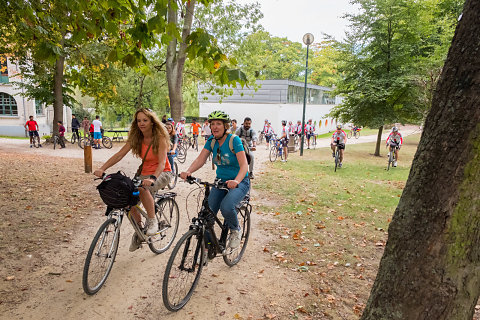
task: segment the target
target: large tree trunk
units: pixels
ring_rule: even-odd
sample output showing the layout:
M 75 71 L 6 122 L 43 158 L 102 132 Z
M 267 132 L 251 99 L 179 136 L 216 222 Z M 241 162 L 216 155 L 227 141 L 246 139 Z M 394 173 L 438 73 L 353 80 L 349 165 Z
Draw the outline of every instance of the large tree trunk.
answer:
M 58 121 L 63 121 L 63 90 L 64 68 L 65 56 L 59 56 L 56 61 L 55 65 L 54 86 L 54 100 L 53 109 L 54 113 L 53 122 L 53 134 L 58 134 Z
M 480 290 L 480 91 L 480 0 L 467 0 L 462 17 L 458 25 L 432 104 L 406 186 L 389 228 L 389 237 L 374 286 L 362 319 L 472 319 Z
M 184 66 L 186 59 L 186 50 L 187 46 L 186 39 L 190 34 L 193 20 L 193 16 L 196 0 L 187 1 L 185 15 L 183 23 L 182 40 L 179 45 L 177 50 L 177 39 L 173 37 L 167 48 L 166 69 L 167 80 L 172 118 L 177 122 L 183 114 L 184 109 L 183 104 L 182 90 L 183 88 L 183 76 Z M 172 8 L 172 4 L 173 0 L 169 0 L 168 21 L 170 23 L 178 24 L 178 12 Z
M 376 156 L 380 156 L 380 149 L 382 136 L 383 130 L 383 126 L 380 126 L 378 131 L 376 145 L 375 151 L 374 155 Z

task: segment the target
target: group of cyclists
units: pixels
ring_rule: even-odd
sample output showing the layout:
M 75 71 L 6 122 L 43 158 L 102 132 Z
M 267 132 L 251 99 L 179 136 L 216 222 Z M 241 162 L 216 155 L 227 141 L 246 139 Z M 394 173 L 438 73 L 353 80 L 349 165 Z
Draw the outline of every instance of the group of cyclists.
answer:
M 130 151 L 137 157 L 143 159 L 141 172 L 138 178 L 143 181 L 139 193 L 140 200 L 145 208 L 148 216 L 145 227 L 146 235 L 153 235 L 158 231 L 159 223 L 155 217 L 154 193 L 168 185 L 172 174 L 171 157 L 174 153 L 178 139 L 177 129 L 184 134 L 184 117 L 180 121 L 181 125 L 174 126 L 172 118 L 163 123 L 152 110 L 142 108 L 136 112 L 130 128 L 126 144 L 100 167 L 93 173 L 98 177 L 103 177 L 106 170 L 116 164 Z M 247 194 L 250 188 L 250 180 L 248 176 L 248 164 L 243 144 L 239 137 L 229 133 L 230 119 L 228 115 L 222 111 L 214 111 L 208 115 L 207 120 L 211 129 L 211 134 L 202 150 L 186 171 L 180 173 L 180 178 L 185 179 L 204 165 L 210 154 L 214 157 L 212 161 L 216 164 L 216 178 L 225 182 L 230 191 L 213 188 L 209 196 L 210 209 L 216 214 L 220 210 L 230 230 L 227 246 L 233 250 L 240 245 L 241 231 L 237 216 L 237 206 Z M 129 251 L 134 251 L 142 245 L 134 232 Z M 141 216 L 132 208 L 135 221 L 140 222 Z M 229 148 L 232 139 L 233 151 Z
M 301 136 L 303 130 L 307 145 L 307 149 L 310 149 L 310 141 L 316 137 L 315 128 L 312 119 L 308 119 L 307 123 L 302 128 L 302 124 L 300 120 L 295 124 L 291 121 L 282 120 L 282 128 L 278 137 L 283 148 L 284 155 L 284 162 L 286 162 L 288 157 L 288 143 L 291 138 L 297 136 Z M 341 124 L 338 124 L 331 137 L 331 141 L 330 145 L 332 150 L 332 156 L 335 157 L 335 152 L 337 145 L 340 151 L 339 164 L 340 169 L 343 164 L 345 146 L 347 142 L 347 135 Z M 403 143 L 403 138 L 395 125 L 392 130 L 387 139 L 386 144 L 389 148 L 391 152 L 395 152 L 395 160 L 392 166 L 396 167 L 397 165 L 399 149 Z M 265 137 L 267 150 L 269 147 L 270 140 L 276 135 L 269 120 L 265 119 L 264 127 L 261 132 Z M 359 126 L 353 126 L 352 131 L 356 132 L 360 131 Z

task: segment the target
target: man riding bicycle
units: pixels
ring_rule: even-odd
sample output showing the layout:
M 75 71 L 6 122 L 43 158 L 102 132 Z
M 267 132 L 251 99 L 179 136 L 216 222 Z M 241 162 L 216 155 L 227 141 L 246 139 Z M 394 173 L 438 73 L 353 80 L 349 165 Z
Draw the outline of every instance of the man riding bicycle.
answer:
M 336 128 L 337 130 L 333 133 L 331 141 L 332 156 L 335 157 L 335 149 L 337 144 L 340 152 L 339 162 L 339 166 L 341 169 L 344 156 L 345 145 L 347 141 L 347 137 L 346 133 L 342 130 L 342 125 L 337 125 Z
M 244 149 L 240 138 L 227 133 L 230 125 L 230 119 L 228 115 L 222 111 L 214 111 L 207 116 L 213 136 L 209 138 L 199 155 L 192 163 L 188 169 L 180 174 L 181 179 L 185 179 L 204 165 L 211 152 L 213 157 L 212 160 L 217 166 L 216 173 L 216 178 L 226 182 L 229 191 L 222 189 L 212 188 L 208 201 L 210 208 L 215 214 L 220 210 L 230 231 L 230 235 L 228 243 L 228 248 L 235 249 L 240 245 L 241 235 L 241 228 L 238 221 L 236 206 L 244 199 L 250 188 L 250 180 L 248 177 L 248 164 Z M 230 148 L 229 143 L 230 139 L 233 139 L 233 153 Z M 214 142 L 213 149 L 211 143 Z
M 393 127 L 391 132 L 388 137 L 386 141 L 386 146 L 390 146 L 391 147 L 389 149 L 391 153 L 394 149 L 395 151 L 395 160 L 393 164 L 393 168 L 397 166 L 398 157 L 400 148 L 403 143 L 403 139 L 401 134 L 398 132 L 398 128 L 397 127 Z
M 243 125 L 238 128 L 235 133 L 238 136 L 242 139 L 245 139 L 250 149 L 250 151 L 255 151 L 256 149 L 257 138 L 255 130 L 252 129 L 251 126 L 252 121 L 250 117 L 246 117 L 244 120 Z M 254 156 L 252 152 L 250 154 L 249 175 L 250 179 L 254 179 L 253 169 L 254 161 Z

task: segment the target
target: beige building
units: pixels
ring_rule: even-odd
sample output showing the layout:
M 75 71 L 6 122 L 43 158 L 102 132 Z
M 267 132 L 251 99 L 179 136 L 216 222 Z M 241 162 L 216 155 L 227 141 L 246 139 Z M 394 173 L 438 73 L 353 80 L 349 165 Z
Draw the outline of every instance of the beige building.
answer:
M 31 114 L 39 125 L 39 135 L 50 135 L 53 127 L 53 107 L 40 104 L 21 95 L 22 89 L 13 82 L 22 82 L 24 80 L 19 73 L 20 69 L 18 63 L 12 59 L 4 55 L 0 55 L 0 135 L 9 136 L 28 136 L 28 132 L 23 127 Z M 71 109 L 64 106 L 64 124 L 67 130 L 71 128 Z

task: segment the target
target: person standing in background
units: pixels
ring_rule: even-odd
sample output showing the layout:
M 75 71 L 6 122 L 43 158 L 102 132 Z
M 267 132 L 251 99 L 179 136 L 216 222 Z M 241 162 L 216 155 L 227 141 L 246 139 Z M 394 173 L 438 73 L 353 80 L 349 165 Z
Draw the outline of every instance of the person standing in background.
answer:
M 99 116 L 97 115 L 95 120 L 92 123 L 94 127 L 94 132 L 93 130 L 94 138 L 93 136 L 95 145 L 94 148 L 98 149 L 102 148 L 100 146 L 100 142 L 102 139 L 101 128 L 102 130 L 102 123 L 99 119 Z
M 80 127 L 80 124 L 75 114 L 72 114 L 72 123 L 71 121 L 72 131 L 75 136 L 76 134 L 77 139 L 80 140 L 80 136 L 78 131 Z
M 88 134 L 90 126 L 90 122 L 87 117 L 84 117 L 84 119 L 81 124 L 81 128 L 82 127 L 84 132 L 83 133 L 84 139 Z

